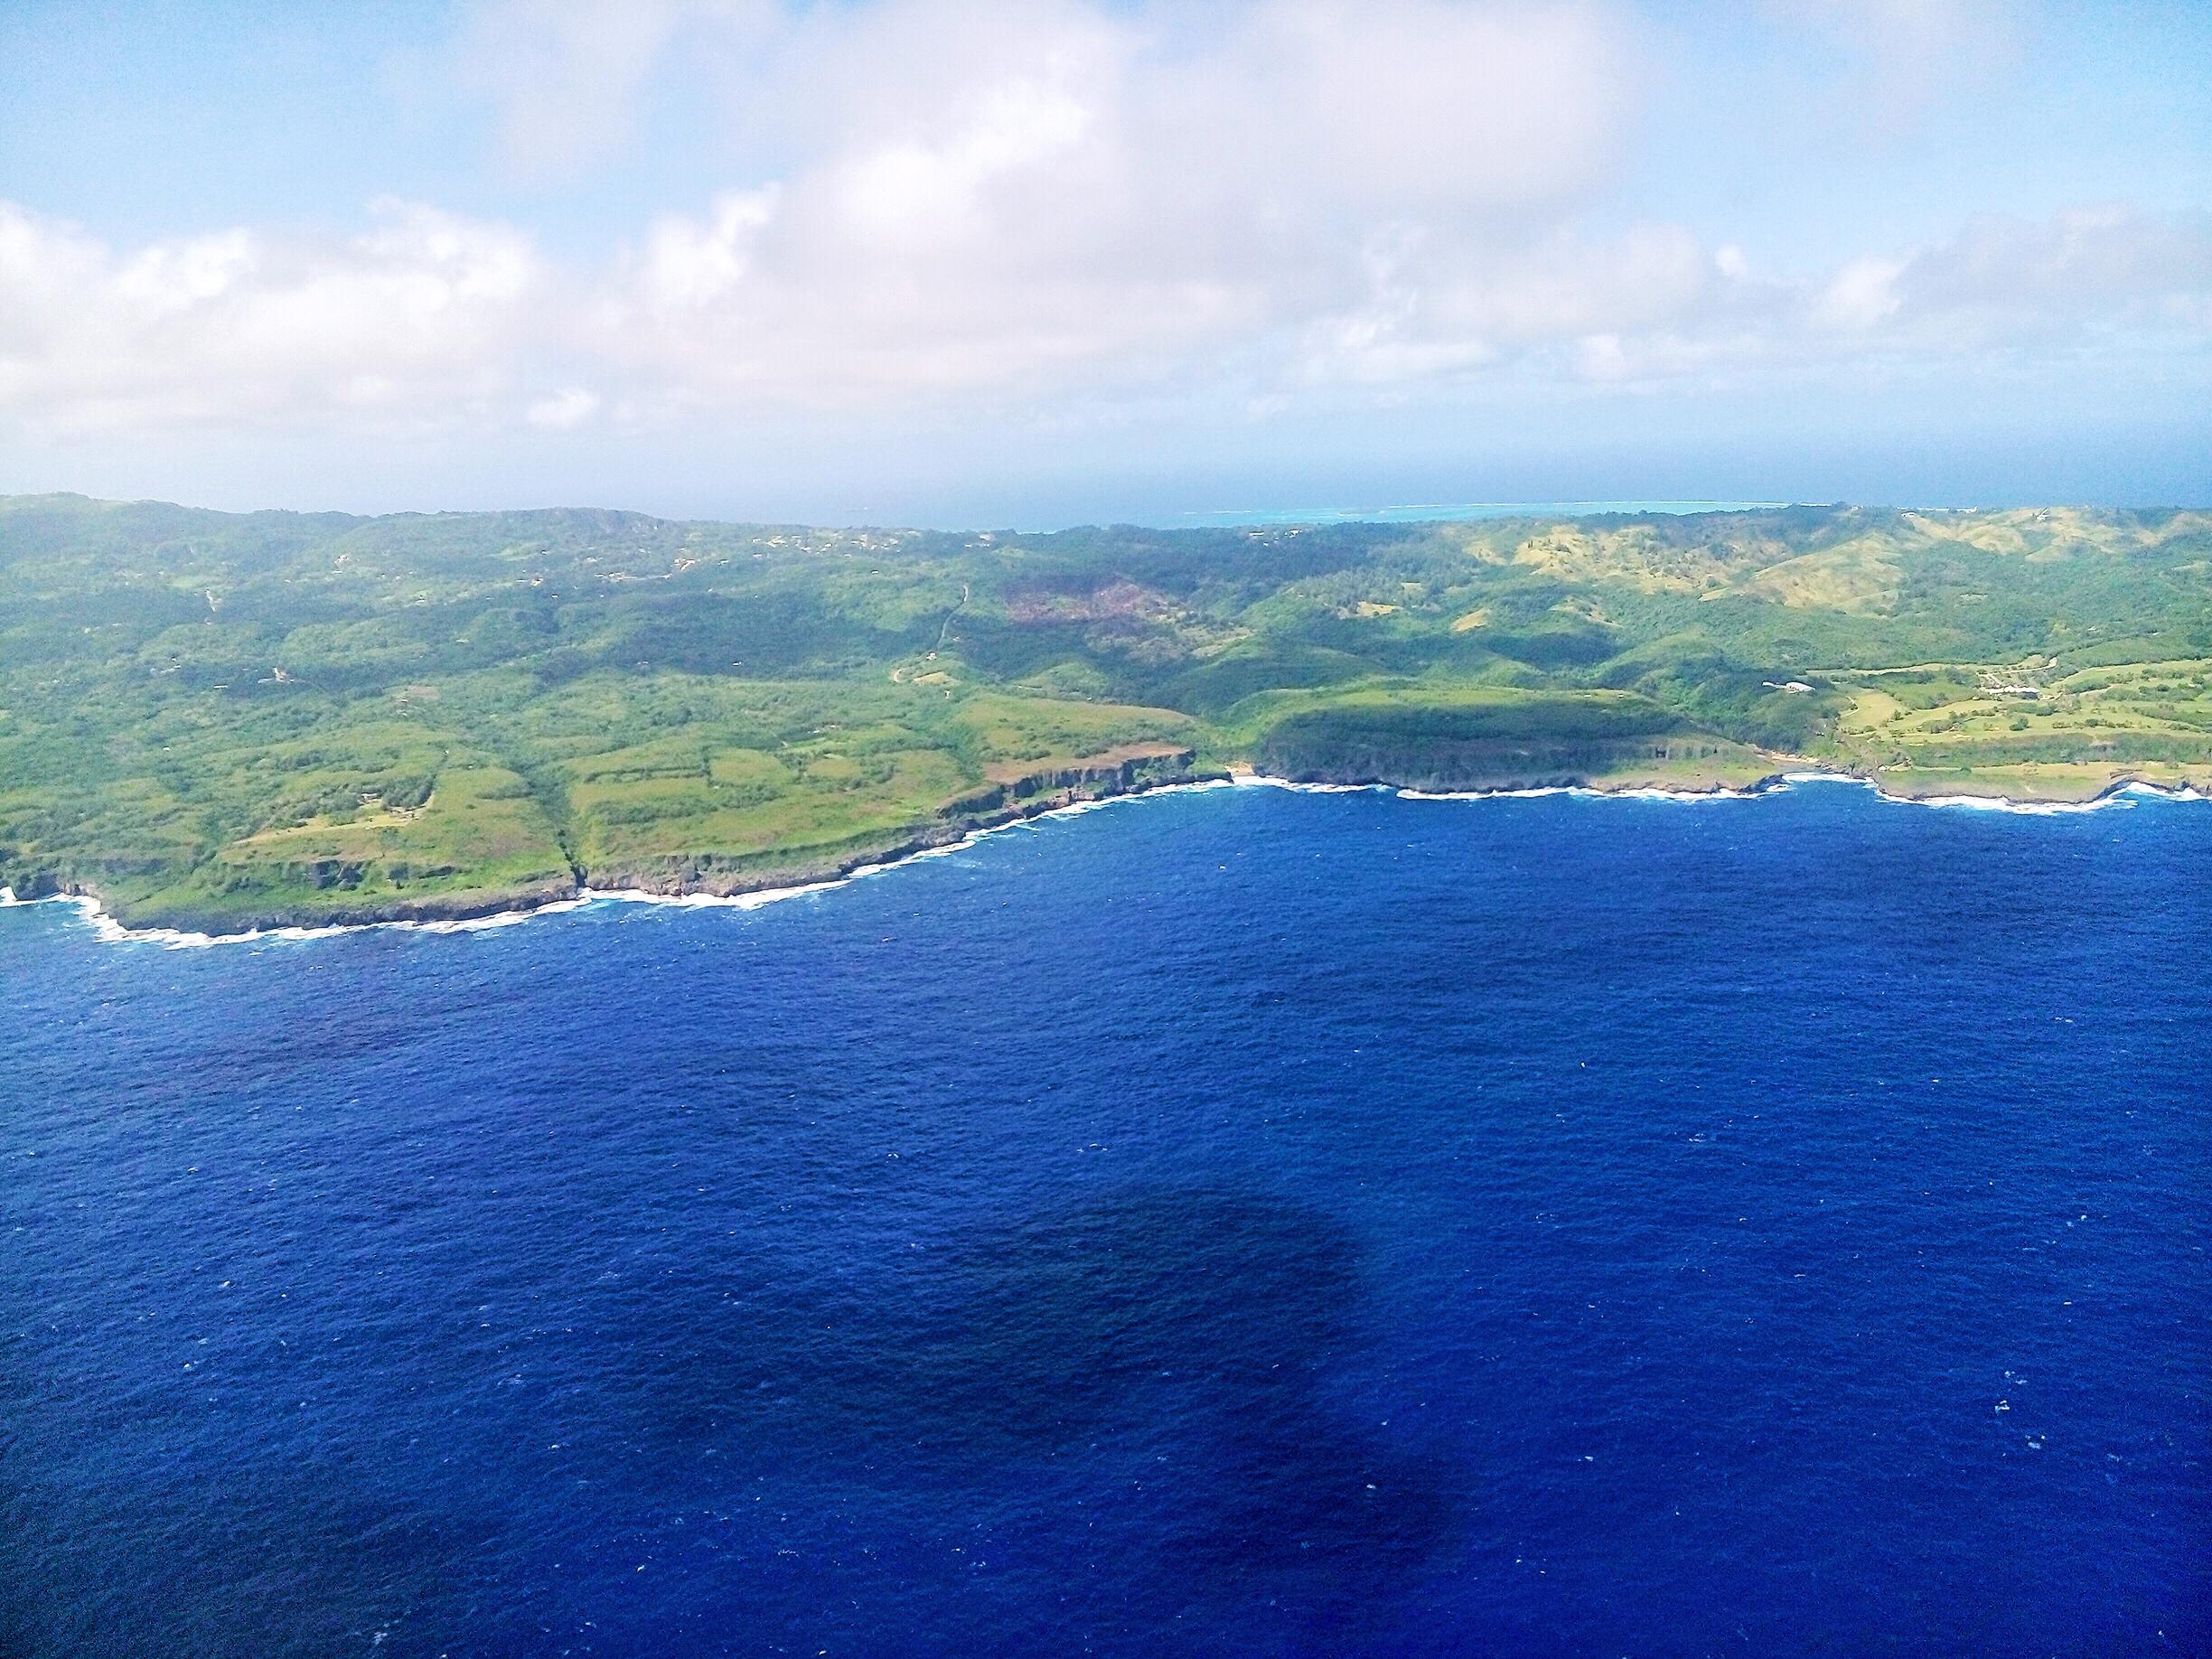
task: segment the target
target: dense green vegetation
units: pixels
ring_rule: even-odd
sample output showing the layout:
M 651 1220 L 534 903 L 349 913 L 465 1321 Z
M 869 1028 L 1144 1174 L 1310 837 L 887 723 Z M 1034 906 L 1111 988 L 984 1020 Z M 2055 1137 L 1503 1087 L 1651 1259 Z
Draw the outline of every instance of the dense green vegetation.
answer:
M 1295 776 L 1450 789 L 1553 782 L 1689 785 L 1748 782 L 1803 755 L 1861 771 L 1901 792 L 2084 795 L 2124 776 L 2212 783 L 2212 515 L 2193 512 L 1791 511 L 1645 519 L 1163 531 L 1120 527 L 1031 536 L 736 526 L 588 511 L 389 516 L 227 514 L 61 496 L 0 499 L 0 880 L 21 893 L 91 890 L 130 923 L 210 925 L 471 911 L 595 885 L 734 890 L 839 868 L 1040 802 L 1240 764 Z

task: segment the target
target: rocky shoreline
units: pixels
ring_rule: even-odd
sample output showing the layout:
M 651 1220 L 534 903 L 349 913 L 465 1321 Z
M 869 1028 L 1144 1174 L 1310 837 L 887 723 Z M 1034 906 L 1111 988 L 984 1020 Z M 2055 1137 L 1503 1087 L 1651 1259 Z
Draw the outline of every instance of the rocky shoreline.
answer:
M 601 896 L 719 902 L 816 888 L 966 842 L 981 834 L 1083 804 L 1195 786 L 1236 783 L 1312 789 L 1393 791 L 1416 798 L 1473 797 L 1570 791 L 1602 796 L 1669 795 L 1686 799 L 1756 797 L 1812 776 L 1864 785 L 1888 800 L 1919 804 L 1975 805 L 2036 812 L 2089 810 L 2137 789 L 2206 800 L 2192 783 L 2145 779 L 2133 773 L 2116 773 L 2092 793 L 2028 797 L 1962 789 L 1955 778 L 1898 789 L 1894 774 L 1840 769 L 1808 758 L 1769 755 L 1775 769 L 1757 776 L 1585 776 L 1548 773 L 1459 789 L 1315 769 L 1290 777 L 1195 766 L 1194 751 L 1148 748 L 1139 754 L 998 779 L 946 804 L 939 820 L 897 840 L 819 860 L 741 867 L 708 858 L 675 858 L 660 867 L 574 868 L 569 879 L 507 890 L 427 895 L 398 902 L 295 912 L 166 913 L 159 922 L 133 924 L 95 885 L 41 874 L 18 891 L 0 886 L 0 905 L 65 899 L 82 903 L 117 936 L 214 942 L 386 927 L 456 928 L 566 909 Z
M 824 859 L 739 865 L 707 856 L 671 859 L 659 866 L 572 867 L 568 879 L 512 889 L 436 895 L 378 903 L 319 906 L 311 911 L 164 912 L 157 921 L 135 921 L 95 884 L 41 872 L 17 890 L 1 888 L 18 904 L 57 899 L 86 902 L 120 933 L 217 941 L 381 926 L 446 926 L 563 908 L 610 892 L 664 897 L 728 898 L 833 884 L 862 872 L 957 845 L 984 832 L 1091 801 L 1229 779 L 1226 770 L 1195 768 L 1194 750 L 1140 745 L 1127 752 L 1068 766 L 999 778 L 946 804 L 938 820 L 892 842 L 860 847 Z
M 1140 745 L 1057 767 L 1028 772 L 1013 768 L 944 804 L 933 821 L 891 843 L 859 846 L 842 855 L 779 863 L 759 854 L 737 859 L 712 854 L 675 856 L 666 859 L 600 866 L 576 871 L 580 889 L 640 892 L 663 896 L 698 895 L 726 897 L 840 880 L 867 868 L 895 862 L 958 843 L 976 834 L 1088 801 L 1227 778 L 1226 770 L 1195 768 L 1195 751 L 1165 745 Z

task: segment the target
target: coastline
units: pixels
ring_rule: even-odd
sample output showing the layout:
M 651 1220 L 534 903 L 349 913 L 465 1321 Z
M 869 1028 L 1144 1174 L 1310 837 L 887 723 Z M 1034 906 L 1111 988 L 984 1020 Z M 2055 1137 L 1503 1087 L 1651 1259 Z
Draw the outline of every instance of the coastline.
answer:
M 746 909 L 841 886 L 848 881 L 962 849 L 985 836 L 1047 817 L 1075 814 L 1115 801 L 1165 791 L 1228 787 L 1233 778 L 1227 772 L 1181 773 L 1157 782 L 1123 769 L 1092 793 L 1094 774 L 1028 796 L 1001 795 L 1006 803 L 986 812 L 924 830 L 890 846 L 758 878 L 730 873 L 694 883 L 596 886 L 581 869 L 574 882 L 556 890 L 489 895 L 481 903 L 426 900 L 391 914 L 347 914 L 295 922 L 274 918 L 227 932 L 171 923 L 134 927 L 117 918 L 96 886 L 69 882 L 27 897 L 0 885 L 0 910 L 45 904 L 73 905 L 105 942 L 155 942 L 174 948 L 317 939 L 379 929 L 440 933 L 481 932 L 605 902 Z
M 1381 793 L 1421 802 L 1523 800 L 1554 796 L 1694 804 L 1754 801 L 1804 785 L 1836 784 L 1867 789 L 1889 804 L 2039 816 L 2072 815 L 2132 805 L 2138 797 L 2178 802 L 2212 802 L 2212 796 L 2185 783 L 2176 787 L 2131 776 L 2119 776 L 2095 795 L 2083 800 L 2019 799 L 1984 793 L 1915 794 L 1885 788 L 1880 778 L 1806 764 L 1742 784 L 1673 788 L 1644 783 L 1550 783 L 1456 792 L 1418 790 L 1382 780 L 1342 781 L 1279 777 L 1241 768 L 1132 784 L 1099 793 L 1026 801 L 982 820 L 914 838 L 876 855 L 859 855 L 791 878 L 657 889 L 640 886 L 595 886 L 583 879 L 567 892 L 531 904 L 526 895 L 498 895 L 455 914 L 407 914 L 352 919 L 271 923 L 226 933 L 164 925 L 132 927 L 115 917 L 97 891 L 81 887 L 23 897 L 0 885 L 0 910 L 57 903 L 73 907 L 103 942 L 152 943 L 173 949 L 314 940 L 378 930 L 447 933 L 484 932 L 607 903 L 746 910 L 834 889 L 853 881 L 967 849 L 988 837 L 1049 819 L 1080 815 L 1120 802 L 1167 794 L 1233 788 L 1270 788 L 1305 793 Z

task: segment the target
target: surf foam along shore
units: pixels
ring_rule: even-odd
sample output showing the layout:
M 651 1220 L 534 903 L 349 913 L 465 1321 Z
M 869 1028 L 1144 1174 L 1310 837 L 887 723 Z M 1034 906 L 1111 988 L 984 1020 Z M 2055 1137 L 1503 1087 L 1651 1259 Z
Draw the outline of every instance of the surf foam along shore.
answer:
M 59 904 L 74 909 L 102 942 L 156 944 L 170 949 L 306 942 L 354 933 L 390 931 L 445 934 L 482 933 L 600 904 L 635 904 L 674 908 L 752 910 L 786 900 L 828 892 L 858 880 L 970 848 L 987 837 L 1034 826 L 1045 819 L 1074 816 L 1148 795 L 1234 787 L 1234 780 L 1222 776 L 1140 787 L 1116 794 L 1081 800 L 974 828 L 955 839 L 901 852 L 819 879 L 727 894 L 581 886 L 572 895 L 536 904 L 464 917 L 392 918 L 359 922 L 273 926 L 222 933 L 166 927 L 131 928 L 116 918 L 94 894 L 63 892 L 24 900 L 0 885 L 0 909 Z
M 826 893 L 863 879 L 970 848 L 987 838 L 1143 799 L 1225 789 L 1266 788 L 1311 794 L 1376 793 L 1418 802 L 1501 801 L 1560 797 L 1691 804 L 1757 801 L 1800 786 L 1831 784 L 1867 789 L 1889 805 L 2001 812 L 2023 816 L 2072 815 L 2133 806 L 2138 800 L 2204 803 L 2212 797 L 2195 789 L 2123 778 L 2093 798 L 2076 801 L 2029 801 L 1967 794 L 1918 796 L 1883 790 L 1879 780 L 1852 773 L 1815 770 L 1783 772 L 1748 786 L 1681 790 L 1565 784 L 1461 792 L 1422 791 L 1385 783 L 1297 781 L 1242 770 L 1220 776 L 1144 786 L 1109 795 L 1080 800 L 974 828 L 956 839 L 903 852 L 817 880 L 728 894 L 580 886 L 574 895 L 541 904 L 466 917 L 398 918 L 352 923 L 284 925 L 222 933 L 164 927 L 131 928 L 115 918 L 91 893 L 60 893 L 26 900 L 0 885 L 0 910 L 57 904 L 73 908 L 102 942 L 156 944 L 170 949 L 305 942 L 382 930 L 451 935 L 483 933 L 601 904 L 632 904 L 683 909 L 754 910 L 791 899 Z
M 580 895 L 549 901 L 537 905 L 464 917 L 401 918 L 358 923 L 283 925 L 222 933 L 164 927 L 133 928 L 117 920 L 94 894 L 59 893 L 31 899 L 18 898 L 10 888 L 0 887 L 0 910 L 52 904 L 73 908 L 103 942 L 155 943 L 169 948 L 196 948 L 218 945 L 310 941 L 379 930 L 398 930 L 432 933 L 475 933 L 508 926 L 538 917 L 582 908 L 586 900 Z
M 1884 802 L 1898 805 L 2002 812 L 2026 816 L 2071 815 L 2132 806 L 2141 799 L 2170 802 L 2204 802 L 2212 798 L 2189 785 L 2163 785 L 2139 779 L 2120 778 L 2095 795 L 2079 801 L 2023 800 L 2006 796 L 1964 793 L 1918 795 L 1884 789 L 1879 780 L 1851 773 L 1823 771 L 1804 771 L 1782 773 L 1776 786 L 1785 788 L 1802 784 L 1837 783 L 1870 789 Z

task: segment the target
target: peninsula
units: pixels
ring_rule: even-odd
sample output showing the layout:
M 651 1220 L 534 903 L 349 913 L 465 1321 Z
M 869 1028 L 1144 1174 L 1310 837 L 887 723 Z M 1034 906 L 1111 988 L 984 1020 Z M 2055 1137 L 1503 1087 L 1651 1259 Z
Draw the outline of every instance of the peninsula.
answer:
M 1286 778 L 1456 791 L 1554 784 L 1696 790 L 1748 785 L 1804 764 L 1858 773 L 1892 793 L 2081 800 L 2129 780 L 2212 789 L 2212 514 L 2202 511 L 1787 510 L 1411 524 L 973 533 L 675 522 L 622 511 L 230 515 L 155 503 L 0 497 L 0 882 L 20 895 L 89 894 L 124 923 L 208 929 L 470 915 L 607 888 L 731 893 L 823 877 L 1066 801 L 1249 768 Z

